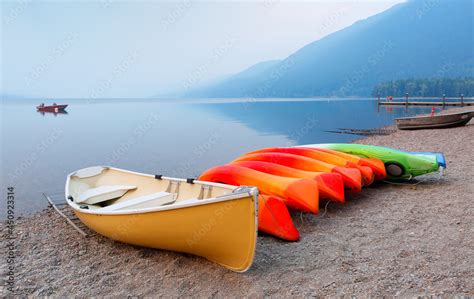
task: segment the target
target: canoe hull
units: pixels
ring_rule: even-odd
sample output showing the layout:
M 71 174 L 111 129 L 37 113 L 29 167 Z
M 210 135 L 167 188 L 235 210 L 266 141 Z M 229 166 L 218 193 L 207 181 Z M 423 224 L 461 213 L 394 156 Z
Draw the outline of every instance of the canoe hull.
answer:
M 181 252 L 200 256 L 237 272 L 244 272 L 252 265 L 256 246 L 258 222 L 258 189 L 253 187 L 238 187 L 228 185 L 148 175 L 109 167 L 98 166 L 80 170 L 69 175 L 67 179 L 65 193 L 67 202 L 79 219 L 92 230 L 114 240 L 138 246 Z M 129 191 L 119 199 L 123 203 L 145 195 L 152 194 L 174 184 L 179 183 L 179 196 L 174 203 L 141 208 L 132 208 L 124 210 L 106 210 L 94 205 L 85 205 L 76 201 L 88 188 L 112 184 L 119 185 L 127 182 L 134 185 L 136 189 Z M 205 186 L 212 188 L 212 197 L 207 197 L 202 191 Z M 169 192 L 178 193 L 178 189 Z
M 460 113 L 443 114 L 431 116 L 424 116 L 401 118 L 396 118 L 397 127 L 401 130 L 433 129 L 446 128 L 457 127 L 466 125 L 473 117 L 473 112 L 464 112 Z
M 114 240 L 134 245 L 152 248 L 174 251 L 197 255 L 222 265 L 234 271 L 246 271 L 253 262 L 256 238 L 255 223 L 248 217 L 229 217 L 229 215 L 247 215 L 255 209 L 254 198 L 250 196 L 245 199 L 238 199 L 211 204 L 173 210 L 127 215 L 100 215 L 84 213 L 75 211 L 78 218 L 87 226 L 98 233 Z

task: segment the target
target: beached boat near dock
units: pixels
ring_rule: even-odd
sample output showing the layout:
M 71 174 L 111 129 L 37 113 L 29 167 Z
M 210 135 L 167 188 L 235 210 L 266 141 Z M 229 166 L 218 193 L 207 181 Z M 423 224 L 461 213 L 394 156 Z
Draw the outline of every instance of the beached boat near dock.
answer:
M 239 187 L 215 183 L 203 182 L 192 179 L 179 179 L 133 172 L 110 167 L 97 166 L 78 170 L 67 177 L 65 191 L 66 201 L 80 220 L 88 227 L 100 234 L 118 241 L 140 246 L 187 253 L 200 256 L 238 272 L 245 272 L 252 264 L 255 252 L 257 235 L 257 217 L 258 189 L 254 187 Z
M 463 126 L 467 124 L 474 116 L 474 110 L 472 111 L 445 114 L 427 115 L 411 117 L 407 117 L 399 118 L 395 119 L 397 126 L 400 130 L 432 129 L 446 128 Z

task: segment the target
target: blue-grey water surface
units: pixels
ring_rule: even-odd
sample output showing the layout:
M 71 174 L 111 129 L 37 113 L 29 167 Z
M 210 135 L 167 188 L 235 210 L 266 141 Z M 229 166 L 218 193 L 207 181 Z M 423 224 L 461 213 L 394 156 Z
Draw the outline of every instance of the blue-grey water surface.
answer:
M 30 213 L 44 208 L 47 204 L 40 192 L 57 192 L 64 189 L 66 175 L 78 169 L 95 165 L 108 165 L 151 174 L 162 174 L 178 177 L 194 177 L 207 168 L 228 162 L 239 155 L 258 148 L 273 146 L 285 146 L 312 143 L 349 142 L 361 136 L 326 132 L 340 128 L 354 128 L 363 129 L 376 128 L 391 124 L 396 117 L 430 112 L 432 108 L 377 107 L 377 102 L 372 99 L 270 99 L 260 100 L 236 99 L 222 100 L 218 99 L 194 100 L 129 100 L 56 100 L 59 104 L 68 103 L 67 114 L 38 113 L 34 106 L 45 100 L 31 100 L 1 101 L 2 123 L 1 133 L 2 166 L 1 187 L 5 195 L 7 186 L 14 186 L 16 200 L 15 211 L 17 215 Z M 1 218 L 6 215 L 3 208 Z

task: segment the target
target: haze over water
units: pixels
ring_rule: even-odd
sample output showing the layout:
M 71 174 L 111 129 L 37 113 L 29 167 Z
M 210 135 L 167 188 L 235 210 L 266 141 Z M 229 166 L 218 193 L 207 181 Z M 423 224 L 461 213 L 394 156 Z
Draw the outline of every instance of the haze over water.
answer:
M 316 143 L 349 142 L 361 136 L 326 132 L 343 128 L 369 129 L 390 125 L 396 117 L 430 112 L 431 108 L 380 107 L 378 112 L 377 103 L 372 99 L 265 99 L 254 101 L 240 99 L 130 100 L 68 100 L 67 114 L 38 113 L 34 107 L 44 100 L 28 100 L 2 101 L 2 188 L 14 186 L 16 194 L 16 213 L 21 214 L 30 213 L 46 207 L 46 202 L 40 192 L 63 192 L 66 175 L 78 169 L 96 165 L 108 165 L 140 172 L 186 178 L 195 177 L 207 168 L 227 163 L 239 155 L 258 148 Z

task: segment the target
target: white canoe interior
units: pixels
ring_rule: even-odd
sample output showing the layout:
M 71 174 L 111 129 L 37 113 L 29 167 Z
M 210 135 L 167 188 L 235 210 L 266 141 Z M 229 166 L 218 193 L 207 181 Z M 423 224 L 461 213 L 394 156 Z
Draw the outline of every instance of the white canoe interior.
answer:
M 155 210 L 160 207 L 181 206 L 188 206 L 207 202 L 210 200 L 232 194 L 238 187 L 221 184 L 148 175 L 104 166 L 95 166 L 76 171 L 68 176 L 66 187 L 66 196 L 71 206 L 84 212 L 88 211 L 98 214 L 109 214 Z

